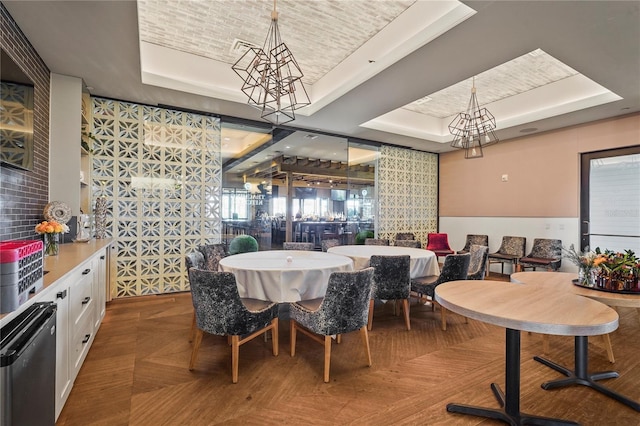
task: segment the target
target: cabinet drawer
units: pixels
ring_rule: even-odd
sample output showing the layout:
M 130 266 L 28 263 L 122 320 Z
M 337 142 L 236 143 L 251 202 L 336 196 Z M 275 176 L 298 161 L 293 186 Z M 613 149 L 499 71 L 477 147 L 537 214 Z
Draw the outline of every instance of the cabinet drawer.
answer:
M 69 292 L 69 300 L 70 306 L 69 315 L 69 319 L 71 327 L 71 334 L 74 335 L 78 332 L 78 324 L 83 322 L 89 311 L 94 304 L 92 294 L 93 273 L 91 268 L 82 268 L 77 277 L 74 277 L 74 281 L 70 281 Z
M 94 338 L 94 334 L 95 334 L 93 317 L 94 317 L 95 304 L 93 304 L 84 311 L 87 313 L 82 315 L 82 320 L 77 325 L 77 330 L 69 344 L 69 358 L 72 380 L 74 380 L 84 360 Z

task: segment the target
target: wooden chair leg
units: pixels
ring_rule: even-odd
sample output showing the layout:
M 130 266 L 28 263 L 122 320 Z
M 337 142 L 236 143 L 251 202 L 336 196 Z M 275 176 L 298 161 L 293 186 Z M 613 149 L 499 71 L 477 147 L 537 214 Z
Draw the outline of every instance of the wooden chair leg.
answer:
M 295 321 L 291 319 L 290 322 L 290 354 L 292 357 L 295 356 L 296 342 L 296 328 Z
M 606 334 L 602 335 L 607 353 L 608 359 L 610 363 L 615 363 L 615 360 L 612 347 L 610 338 L 610 334 Z
M 337 344 L 341 344 L 342 340 L 342 334 L 338 334 L 337 336 L 336 334 L 336 342 Z
M 409 300 L 407 299 L 403 299 L 402 302 L 404 317 L 407 330 L 411 330 L 410 321 L 410 307 Z
M 240 336 L 236 335 L 231 336 L 232 345 L 232 383 L 238 383 L 239 351 L 239 337 Z
M 324 382 L 327 383 L 329 382 L 330 362 L 331 352 L 332 336 L 325 336 L 324 341 Z M 366 332 L 366 326 L 365 329 Z
M 273 354 L 274 356 L 278 356 L 279 352 L 279 322 L 277 317 L 273 319 L 271 323 L 273 328 L 271 329 L 272 337 L 272 348 Z M 265 331 L 265 335 L 266 337 L 266 333 Z
M 543 352 L 545 355 L 548 354 L 549 350 L 549 335 L 545 334 L 542 335 Z
M 368 330 L 371 330 L 372 328 L 373 315 L 374 307 L 374 299 L 370 299 L 369 306 L 368 318 L 368 322 L 367 324 Z
M 367 358 L 368 366 L 371 366 L 372 364 L 368 334 L 366 327 L 362 327 L 360 330 L 364 345 Z
M 191 327 L 190 331 L 189 340 L 190 343 L 193 342 L 194 337 L 196 332 L 196 317 L 195 308 L 192 317 Z
M 193 370 L 196 362 L 199 349 L 202 339 L 203 335 L 203 331 L 199 329 L 196 329 L 195 335 L 192 352 L 189 366 L 189 370 Z
M 441 329 L 444 331 L 446 331 L 446 310 L 444 307 L 440 306 L 441 314 Z

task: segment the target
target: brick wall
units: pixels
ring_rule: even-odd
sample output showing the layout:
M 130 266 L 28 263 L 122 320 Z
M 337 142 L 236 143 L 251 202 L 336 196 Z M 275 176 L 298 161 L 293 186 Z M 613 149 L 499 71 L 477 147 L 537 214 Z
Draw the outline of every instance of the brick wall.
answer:
M 42 220 L 43 210 L 48 201 L 49 149 L 49 117 L 50 71 L 8 12 L 4 5 L 0 2 L 0 33 L 2 49 L 14 60 L 34 84 L 34 164 L 33 171 L 26 171 L 4 166 L 0 167 L 0 241 L 20 239 L 34 239 L 38 237 L 34 230 L 35 225 Z

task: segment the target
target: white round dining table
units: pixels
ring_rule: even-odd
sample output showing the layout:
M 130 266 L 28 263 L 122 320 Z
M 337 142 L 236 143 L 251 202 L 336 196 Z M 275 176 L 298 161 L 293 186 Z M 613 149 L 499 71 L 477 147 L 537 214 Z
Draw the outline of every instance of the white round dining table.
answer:
M 238 254 L 225 257 L 219 263 L 219 271 L 231 272 L 235 275 L 240 296 L 281 303 L 293 302 L 318 298 L 325 295 L 330 274 L 334 272 L 346 272 L 354 270 L 353 261 L 348 257 L 323 252 L 303 251 L 272 250 Z
M 354 263 L 354 269 L 359 270 L 368 267 L 371 255 L 393 256 L 406 255 L 410 255 L 410 274 L 411 278 L 434 275 L 439 275 L 440 271 L 436 255 L 431 251 L 423 249 L 405 247 L 366 245 L 344 245 L 332 247 L 328 249 L 328 253 L 350 257 Z

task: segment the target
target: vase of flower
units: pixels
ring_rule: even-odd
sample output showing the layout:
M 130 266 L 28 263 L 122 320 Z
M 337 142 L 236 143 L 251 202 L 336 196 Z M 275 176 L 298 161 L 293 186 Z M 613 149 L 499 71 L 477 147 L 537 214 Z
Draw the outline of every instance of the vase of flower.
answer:
M 59 254 L 59 233 L 45 233 L 44 252 L 44 256 L 55 256 Z
M 59 234 L 69 232 L 69 227 L 65 224 L 61 224 L 55 221 L 44 221 L 35 226 L 35 232 L 41 235 L 44 235 L 44 256 L 56 256 L 59 252 Z

